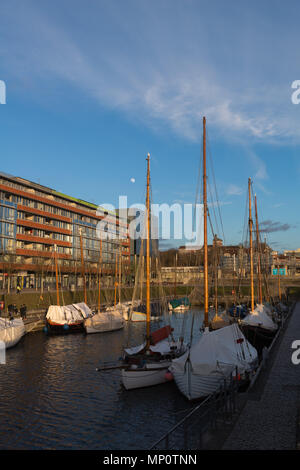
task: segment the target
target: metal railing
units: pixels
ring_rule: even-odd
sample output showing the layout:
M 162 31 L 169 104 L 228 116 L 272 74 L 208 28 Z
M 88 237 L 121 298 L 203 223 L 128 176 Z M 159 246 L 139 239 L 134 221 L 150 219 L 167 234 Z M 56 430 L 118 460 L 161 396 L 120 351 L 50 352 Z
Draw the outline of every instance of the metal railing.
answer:
M 250 391 L 254 386 L 258 378 L 263 370 L 267 368 L 271 352 L 273 351 L 274 347 L 278 340 L 279 336 L 283 333 L 286 323 L 292 314 L 296 304 L 296 302 L 293 302 L 288 311 L 287 314 L 282 313 L 280 324 L 278 325 L 278 329 L 271 343 L 268 348 L 266 347 L 263 348 L 262 353 L 261 361 L 257 370 L 251 381 L 247 390 Z
M 216 431 L 218 427 L 231 423 L 237 410 L 237 403 L 238 383 L 235 379 L 237 372 L 236 375 L 231 374 L 229 380 L 224 379 L 219 388 L 216 392 L 210 395 L 203 401 L 192 409 L 187 415 L 151 446 L 150 450 L 192 450 L 205 448 L 207 435 L 212 431 Z
M 221 426 L 227 425 L 231 423 L 238 409 L 237 403 L 238 381 L 233 378 L 237 376 L 237 370 L 234 376 L 231 374 L 229 381 L 224 380 L 219 389 L 213 394 L 209 396 L 203 401 L 192 409 L 189 413 L 158 440 L 153 444 L 150 450 L 163 449 L 170 450 L 188 450 L 201 449 L 205 448 L 207 437 L 209 437 L 209 433 L 217 430 Z M 270 354 L 275 345 L 295 307 L 296 302 L 294 302 L 286 315 L 282 314 L 281 324 L 269 348 L 264 348 L 263 355 L 260 365 L 247 388 L 247 392 L 251 389 L 259 376 L 261 371 L 265 368 Z

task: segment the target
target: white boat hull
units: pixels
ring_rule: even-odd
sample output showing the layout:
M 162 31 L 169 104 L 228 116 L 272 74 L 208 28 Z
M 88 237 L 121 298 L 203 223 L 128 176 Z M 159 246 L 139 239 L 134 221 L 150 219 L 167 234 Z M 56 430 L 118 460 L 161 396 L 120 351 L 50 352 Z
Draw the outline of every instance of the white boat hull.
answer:
M 129 319 L 129 313 L 130 305 L 126 304 L 118 304 L 114 307 L 110 307 L 106 308 L 106 312 L 114 311 L 118 311 L 125 321 L 128 321 Z
M 119 312 L 113 311 L 107 312 L 99 313 L 85 320 L 84 325 L 87 334 L 97 333 L 101 333 L 118 330 L 122 329 L 124 326 L 124 320 L 122 316 Z
M 180 305 L 172 310 L 175 312 L 180 312 L 185 311 L 189 309 L 189 306 L 181 305 Z
M 127 321 L 129 320 L 129 317 L 128 310 L 127 312 L 123 312 L 122 316 L 123 314 L 123 318 L 126 322 Z
M 174 308 L 169 302 L 168 307 L 169 311 L 180 312 L 184 311 L 189 310 L 190 306 L 189 305 L 185 305 L 183 304 L 179 305 L 176 307 Z
M 217 391 L 224 382 L 225 377 L 220 374 L 214 376 L 210 375 L 207 376 L 203 375 L 198 375 L 191 373 L 188 370 L 183 374 L 176 372 L 173 376 L 176 384 L 180 392 L 189 400 L 194 400 L 203 398 Z
M 125 326 L 122 324 L 113 325 L 107 324 L 98 324 L 91 326 L 85 326 L 86 333 L 90 334 L 95 333 L 101 333 L 106 332 L 119 330 L 123 328 Z
M 133 311 L 130 316 L 130 320 L 133 322 L 146 322 L 147 320 L 147 316 L 146 314 L 141 312 L 137 312 Z M 159 321 L 160 319 L 160 317 L 153 317 L 153 316 L 149 319 L 152 321 Z
M 0 319 L 0 341 L 4 342 L 6 349 L 10 348 L 16 345 L 25 334 L 26 332 L 24 324 L 22 319 L 16 319 L 11 321 L 2 319 Z
M 146 387 L 152 386 L 164 383 L 169 381 L 166 377 L 166 373 L 168 369 L 171 364 L 171 361 L 164 361 L 159 363 L 147 364 L 145 368 L 138 368 L 122 369 L 122 381 L 124 386 L 127 390 Z
M 256 365 L 258 356 L 256 349 L 248 342 L 236 324 L 233 324 L 214 331 L 210 331 L 206 328 L 199 340 L 191 346 L 189 350 L 180 357 L 173 360 L 170 370 L 179 389 L 189 400 L 201 399 L 217 391 L 221 385 L 231 379 L 231 375 L 239 374 L 237 379 L 244 378 L 253 371 Z

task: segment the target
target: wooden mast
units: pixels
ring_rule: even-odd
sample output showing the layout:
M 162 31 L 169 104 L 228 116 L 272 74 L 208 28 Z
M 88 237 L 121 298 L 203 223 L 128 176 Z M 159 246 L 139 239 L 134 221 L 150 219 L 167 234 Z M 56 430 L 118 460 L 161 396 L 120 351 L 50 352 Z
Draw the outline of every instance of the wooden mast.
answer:
M 122 246 L 120 242 L 119 255 L 119 274 L 118 287 L 118 291 L 119 303 L 121 303 L 121 287 L 122 269 Z
M 207 237 L 207 188 L 206 165 L 206 119 L 207 118 L 203 117 L 203 195 L 204 217 L 204 326 L 207 327 L 209 326 L 208 317 L 208 260 Z
M 143 249 L 142 251 L 142 255 L 141 254 L 138 256 L 142 256 L 141 260 L 141 268 L 140 273 L 141 271 L 140 290 L 140 300 L 142 301 L 144 297 L 144 274 L 145 269 L 144 264 L 144 258 L 145 258 L 143 254 L 144 252 L 144 245 L 142 244 Z
M 174 265 L 175 269 L 175 275 L 174 290 L 174 296 L 176 299 L 177 291 L 177 253 L 176 251 L 175 257 L 175 261 Z
M 215 275 L 215 309 L 216 315 L 218 312 L 218 259 L 217 246 L 215 241 L 214 253 Z
M 254 295 L 253 274 L 253 246 L 252 235 L 253 223 L 252 219 L 251 202 L 251 178 L 249 178 L 248 181 L 249 204 L 249 229 L 250 249 L 250 269 L 251 289 L 251 311 L 255 310 L 254 309 Z
M 58 276 L 58 271 L 57 254 L 57 246 L 55 243 L 54 247 L 55 253 L 55 263 L 56 281 L 56 289 L 57 299 L 57 303 L 58 307 L 60 304 L 59 297 L 59 293 Z
M 262 291 L 261 272 L 261 264 L 260 249 L 259 230 L 258 217 L 257 206 L 257 202 L 256 193 L 255 196 L 255 208 L 256 228 L 256 236 L 257 254 L 257 258 L 258 278 L 258 291 L 259 303 L 262 304 L 263 300 L 262 295 Z
M 98 281 L 98 313 L 100 313 L 101 297 L 101 280 L 102 262 L 102 239 L 100 239 L 100 246 L 99 263 Z
M 117 286 L 118 284 L 117 280 L 118 266 L 118 252 L 116 252 L 115 267 L 115 280 L 114 297 L 114 305 L 116 308 L 117 291 Z
M 147 349 L 149 349 L 150 343 L 150 314 L 151 316 L 150 309 L 150 155 L 148 152 L 147 159 L 147 186 L 146 205 L 147 227 L 146 250 L 146 320 L 147 318 L 146 325 L 146 333 Z
M 281 300 L 281 294 L 280 279 L 280 272 L 279 257 L 278 259 L 278 292 L 280 302 Z
M 87 305 L 87 297 L 86 284 L 85 269 L 83 251 L 83 249 L 82 234 L 80 229 L 80 241 L 81 257 L 82 273 L 84 292 L 84 301 Z

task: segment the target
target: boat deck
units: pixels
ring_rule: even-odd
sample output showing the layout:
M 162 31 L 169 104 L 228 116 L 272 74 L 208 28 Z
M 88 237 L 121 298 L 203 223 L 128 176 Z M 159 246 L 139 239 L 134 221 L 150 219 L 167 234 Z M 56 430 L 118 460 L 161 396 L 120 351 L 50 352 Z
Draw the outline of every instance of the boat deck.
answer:
M 300 413 L 300 366 L 292 363 L 291 356 L 294 351 L 291 347 L 293 341 L 300 340 L 300 302 L 297 302 L 289 320 L 276 344 L 271 361 L 253 389 L 248 392 L 247 400 L 230 434 L 224 443 L 222 449 L 231 450 L 290 450 L 299 448 L 299 432 L 298 425 Z

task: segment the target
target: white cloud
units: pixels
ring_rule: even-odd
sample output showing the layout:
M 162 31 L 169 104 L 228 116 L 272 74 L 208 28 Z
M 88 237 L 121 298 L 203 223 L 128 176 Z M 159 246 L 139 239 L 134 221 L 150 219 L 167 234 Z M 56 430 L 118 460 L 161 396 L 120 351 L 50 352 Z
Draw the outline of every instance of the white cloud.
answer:
M 219 207 L 227 205 L 231 205 L 233 203 L 230 201 L 216 201 L 218 202 L 214 202 L 208 203 L 208 207 Z
M 126 2 L 126 8 L 120 3 L 107 2 L 101 8 L 94 6 L 89 9 L 78 9 L 77 14 L 58 17 L 57 12 L 50 7 L 44 11 L 29 1 L 23 6 L 11 0 L 11 7 L 6 6 L 2 19 L 3 40 L 0 50 L 3 65 L 13 75 L 40 85 L 36 89 L 48 96 L 49 84 L 55 89 L 55 80 L 64 81 L 108 108 L 119 109 L 133 119 L 141 119 L 148 125 L 159 129 L 162 122 L 176 133 L 190 140 L 199 140 L 201 136 L 201 117 L 206 114 L 209 126 L 214 126 L 228 138 L 237 135 L 251 136 L 256 139 L 276 141 L 286 138 L 300 139 L 299 112 L 297 106 L 290 105 L 290 83 L 274 80 L 266 84 L 265 67 L 274 65 L 270 60 L 273 45 L 264 45 L 252 35 L 245 36 L 243 21 L 233 31 L 230 14 L 221 25 L 219 16 L 207 6 L 203 19 L 194 1 L 182 8 L 181 2 L 176 2 L 177 15 L 169 13 L 174 10 L 150 8 L 148 2 Z M 209 41 L 211 54 L 206 53 L 209 29 L 205 21 L 211 14 L 214 19 L 215 34 L 220 34 L 227 48 L 211 36 Z M 261 181 L 266 179 L 265 168 L 261 164 L 257 171 L 256 178 Z M 241 68 L 248 53 L 249 65 L 254 65 L 250 78 L 248 70 Z M 240 69 L 235 69 L 226 63 L 226 58 L 235 59 L 235 53 Z M 257 21 L 256 37 L 265 32 L 266 25 Z M 238 45 L 235 35 L 239 33 L 243 41 L 244 49 Z M 4 29 L 13 20 L 14 28 Z M 286 40 L 294 44 L 292 34 Z M 80 4 L 75 1 L 74 12 Z M 257 67 L 260 61 L 263 65 L 262 70 Z M 279 47 L 284 38 L 280 36 Z M 257 58 L 253 64 L 252 54 Z M 291 76 L 291 82 L 296 78 Z
M 254 185 L 267 195 L 269 195 L 272 193 L 267 189 L 266 185 L 266 181 L 270 178 L 269 177 L 267 170 L 266 163 L 253 151 L 247 147 L 246 149 L 245 147 L 246 153 L 252 165 L 253 171 L 254 171 L 252 180 L 253 180 Z
M 227 189 L 226 192 L 228 195 L 232 195 L 237 196 L 242 195 L 244 193 L 244 189 L 241 187 L 234 184 L 230 184 Z

